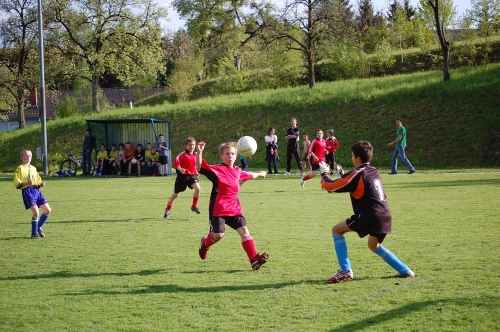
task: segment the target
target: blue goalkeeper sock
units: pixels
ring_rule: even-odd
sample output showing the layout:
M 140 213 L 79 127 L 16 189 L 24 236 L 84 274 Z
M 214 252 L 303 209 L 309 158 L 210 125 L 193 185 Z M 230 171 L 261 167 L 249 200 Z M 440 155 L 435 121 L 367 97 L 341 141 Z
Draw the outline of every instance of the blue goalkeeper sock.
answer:
M 380 245 L 378 249 L 374 252 L 378 255 L 387 263 L 394 269 L 399 273 L 403 275 L 404 274 L 409 270 L 408 266 L 407 266 L 400 261 L 394 254 L 387 249 L 381 245 Z
M 32 217 L 31 221 L 32 229 L 32 233 L 38 233 L 38 219 L 37 219 L 33 217 Z
M 351 270 L 350 260 L 349 262 L 347 247 L 344 236 L 339 236 L 333 235 L 334 245 L 339 264 L 342 271 L 347 271 Z
M 49 215 L 48 215 L 44 213 L 43 213 L 38 222 L 38 227 L 37 231 L 41 228 L 49 217 Z

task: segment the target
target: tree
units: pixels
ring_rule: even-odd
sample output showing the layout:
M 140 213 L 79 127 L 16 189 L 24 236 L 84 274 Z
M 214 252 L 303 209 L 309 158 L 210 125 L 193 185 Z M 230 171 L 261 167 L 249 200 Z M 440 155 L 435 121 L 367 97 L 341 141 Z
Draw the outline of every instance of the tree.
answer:
M 25 105 L 26 91 L 35 86 L 38 80 L 37 59 L 38 36 L 37 29 L 37 3 L 33 0 L 15 1 L 17 0 L 0 0 L 0 41 L 2 49 L 0 51 L 0 88 L 8 92 L 14 99 L 17 107 L 19 128 L 25 128 L 26 125 L 24 111 Z
M 118 0 L 85 0 L 81 1 L 61 0 L 50 0 L 49 13 L 53 23 L 49 27 L 51 32 L 49 43 L 66 55 L 86 62 L 89 71 L 85 78 L 92 82 L 92 103 L 94 112 L 100 112 L 99 93 L 99 81 L 104 72 L 114 74 L 127 86 L 133 85 L 136 80 L 144 81 L 144 77 L 155 77 L 162 66 L 161 31 L 159 20 L 167 17 L 166 10 L 157 6 L 152 0 L 137 0 L 133 2 Z
M 447 29 L 454 25 L 456 20 L 457 12 L 456 6 L 454 6 L 453 0 L 440 0 L 439 5 L 439 16 L 441 24 Z M 428 0 L 420 0 L 419 5 L 417 8 L 417 17 L 424 22 L 427 29 L 434 30 L 435 28 L 435 20 L 434 11 L 432 7 L 428 5 Z
M 449 41 L 446 36 L 445 28 L 442 22 L 439 14 L 440 12 L 440 0 L 427 0 L 429 5 L 430 5 L 434 12 L 435 23 L 436 31 L 441 47 L 443 55 L 443 71 L 444 81 L 448 81 L 450 78 L 449 68 L 450 54 L 451 46 Z
M 267 40 L 268 44 L 281 40 L 288 40 L 288 50 L 295 50 L 301 52 L 307 61 L 308 83 L 310 88 L 314 87 L 316 82 L 314 70 L 315 63 L 320 59 L 320 55 L 318 51 L 318 44 L 321 38 L 328 36 L 331 38 L 341 35 L 341 31 L 335 30 L 341 24 L 335 24 L 335 22 L 341 22 L 345 17 L 340 9 L 345 2 L 336 0 L 288 0 L 279 12 L 277 19 L 271 27 Z M 293 32 L 300 31 L 301 33 L 299 37 Z
M 404 63 L 403 49 L 409 46 L 411 40 L 413 35 L 412 27 L 412 23 L 408 20 L 404 8 L 400 7 L 396 7 L 392 15 L 391 20 L 389 24 L 389 35 L 392 41 L 392 44 L 397 46 L 400 51 L 401 63 Z
M 479 29 L 480 35 L 485 38 L 486 42 L 486 46 L 484 54 L 485 59 L 487 60 L 489 51 L 491 52 L 490 38 L 500 27 L 500 0 L 471 0 L 471 10 L 468 11 L 467 14 L 472 20 L 472 22 L 476 24 Z

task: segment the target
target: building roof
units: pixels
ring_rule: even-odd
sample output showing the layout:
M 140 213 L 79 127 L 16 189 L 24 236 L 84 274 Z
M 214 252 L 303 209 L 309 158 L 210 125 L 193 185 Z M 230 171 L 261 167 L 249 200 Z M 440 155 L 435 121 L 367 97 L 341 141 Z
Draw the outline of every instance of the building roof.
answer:
M 159 87 L 155 88 L 152 88 L 146 91 L 141 91 L 141 97 L 136 91 L 136 89 L 130 88 L 103 88 L 101 91 L 106 100 L 111 106 L 118 107 L 128 106 L 131 101 L 133 103 L 141 99 L 165 92 L 167 88 L 165 87 Z M 56 110 L 57 104 L 64 101 L 69 97 L 75 97 L 75 91 L 71 90 L 49 90 L 46 94 L 46 119 L 57 119 Z M 25 118 L 27 119 L 40 118 L 40 106 L 31 106 L 25 108 Z M 17 110 L 13 111 L 0 111 L 0 115 L 7 115 L 10 120 L 18 120 Z

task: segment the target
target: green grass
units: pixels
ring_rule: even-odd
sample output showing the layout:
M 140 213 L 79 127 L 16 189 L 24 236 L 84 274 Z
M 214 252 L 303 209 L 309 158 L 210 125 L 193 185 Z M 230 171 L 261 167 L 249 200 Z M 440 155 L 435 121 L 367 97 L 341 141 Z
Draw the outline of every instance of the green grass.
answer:
M 395 272 L 367 248 L 366 241 L 351 233 L 346 236 L 355 277 L 352 282 L 330 285 L 324 282 L 338 269 L 331 236 L 331 226 L 352 214 L 348 194 L 329 194 L 319 189 L 318 177 L 307 182 L 305 188 L 300 187 L 298 177 L 270 177 L 247 182 L 242 186 L 240 197 L 257 250 L 270 252 L 270 261 L 258 271 L 252 271 L 235 231 L 228 230 L 226 238 L 211 248 L 207 261 L 200 260 L 197 251 L 200 238 L 208 232 L 207 207 L 210 183 L 202 177 L 201 216 L 190 212 L 191 191 L 182 194 L 175 203 L 170 220 L 163 219 L 164 206 L 173 186 L 174 178 L 49 178 L 43 191 L 53 210 L 45 229 L 47 238 L 38 240 L 29 240 L 31 212 L 24 210 L 20 193 L 13 188 L 11 175 L 0 176 L 0 228 L 0 331 L 249 331 L 345 331 L 491 331 L 500 329 L 499 253 L 500 249 L 498 219 L 500 208 L 496 197 L 500 197 L 500 173 L 470 171 L 465 173 L 436 171 L 396 176 L 382 175 L 393 218 L 393 231 L 383 243 L 419 275 L 414 279 L 394 278 Z
M 317 84 L 313 90 L 306 86 L 225 96 L 175 104 L 163 104 L 142 107 L 106 110 L 90 118 L 141 118 L 150 117 L 172 121 L 174 156 L 184 150 L 183 141 L 189 135 L 215 146 L 224 141 L 235 140 L 244 135 L 250 135 L 256 138 L 260 146 L 258 153 L 252 161 L 254 166 L 264 167 L 263 152 L 264 137 L 271 126 L 275 126 L 281 147 L 280 169 L 285 165 L 284 134 L 292 117 L 297 117 L 301 132 L 309 132 L 310 138 L 318 127 L 324 130 L 333 128 L 340 143 L 338 152 L 339 162 L 344 165 L 350 161 L 349 145 L 361 139 L 369 140 L 374 146 L 377 157 L 372 163 L 377 166 L 388 167 L 394 149 L 385 145 L 396 137 L 395 117 L 401 116 L 408 135 L 407 155 L 417 169 L 484 167 L 500 167 L 500 95 L 497 90 L 500 85 L 500 63 L 477 67 L 453 70 L 451 81 L 442 82 L 442 72 L 438 71 L 369 79 L 362 79 Z M 81 150 L 87 115 L 51 121 L 47 123 L 49 158 L 60 158 L 67 146 L 76 152 Z M 41 145 L 41 131 L 39 126 L 0 133 L 2 156 L 0 160 L 0 172 L 13 172 L 19 161 L 19 151 L 26 147 L 33 149 Z M 207 159 L 212 162 L 218 161 L 215 150 L 207 153 Z

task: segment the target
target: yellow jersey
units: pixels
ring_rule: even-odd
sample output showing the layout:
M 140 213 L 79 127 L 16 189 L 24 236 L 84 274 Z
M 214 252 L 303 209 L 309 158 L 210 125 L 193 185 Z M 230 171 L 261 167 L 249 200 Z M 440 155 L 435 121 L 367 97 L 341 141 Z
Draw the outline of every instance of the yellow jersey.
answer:
M 159 153 L 157 152 L 155 153 L 151 153 L 151 160 L 154 161 L 158 161 L 159 157 Z
M 108 154 L 106 150 L 104 151 L 99 151 L 97 155 L 97 160 L 108 160 Z
M 53 175 L 55 173 L 59 171 L 59 167 L 58 165 L 54 165 L 50 164 L 48 167 L 49 171 L 49 174 Z
M 38 186 L 41 181 L 42 183 L 42 180 L 35 167 L 29 164 L 30 165 L 22 165 L 18 166 L 14 175 L 14 185 L 16 189 L 24 189 L 30 186 Z M 34 180 L 32 185 L 24 185 L 23 187 L 22 183 L 29 180 L 30 178 Z
M 112 149 L 109 153 L 109 160 L 114 160 L 119 157 L 118 156 L 119 151 L 117 150 L 113 151 Z

